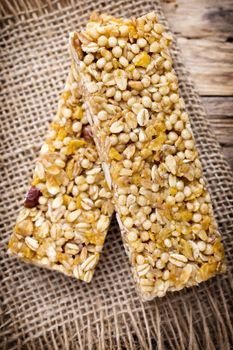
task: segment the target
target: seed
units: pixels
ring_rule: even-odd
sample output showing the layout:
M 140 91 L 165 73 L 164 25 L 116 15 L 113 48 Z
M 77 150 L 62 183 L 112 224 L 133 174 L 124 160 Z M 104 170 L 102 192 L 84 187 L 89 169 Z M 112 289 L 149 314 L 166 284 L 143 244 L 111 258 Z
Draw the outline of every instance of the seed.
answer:
M 193 221 L 198 223 L 199 222 L 202 220 L 202 215 L 198 213 L 194 213 L 193 216 Z
M 117 46 L 117 39 L 115 37 L 111 36 L 110 38 L 109 36 L 108 42 L 109 46 L 115 48 L 113 47 Z
M 138 265 L 137 268 L 138 275 L 141 277 L 146 275 L 148 273 L 151 268 L 149 264 L 141 264 L 143 265 Z
M 81 131 L 82 127 L 82 123 L 78 122 L 74 122 L 72 126 L 72 130 L 75 132 L 77 132 L 77 133 Z
M 136 44 L 132 44 L 131 46 L 131 50 L 134 54 L 138 54 L 140 51 L 140 49 L 138 45 Z
M 127 67 L 129 64 L 128 60 L 123 56 L 122 56 L 119 58 L 119 62 L 123 67 Z
M 137 91 L 139 91 L 143 90 L 143 84 L 139 81 L 129 81 L 128 85 L 133 89 Z
M 178 138 L 178 136 L 175 132 L 171 131 L 170 133 L 169 131 L 168 138 L 169 140 L 175 142 Z
M 127 35 L 129 31 L 128 26 L 124 25 L 122 26 L 120 26 L 119 31 L 120 29 L 120 34 L 123 36 L 127 36 Z
M 107 45 L 108 41 L 107 37 L 106 37 L 102 35 L 102 36 L 99 37 L 97 42 L 99 46 L 103 46 L 102 47 Z
M 125 155 L 127 159 L 131 159 L 133 156 L 136 150 L 136 149 L 135 145 L 132 144 L 130 145 L 125 149 L 123 153 L 124 155 L 124 157 Z
M 166 120 L 165 125 L 167 130 L 171 130 L 172 129 L 172 125 L 170 121 L 171 120 Z
M 92 209 L 94 205 L 93 201 L 89 198 L 83 198 L 81 202 L 81 205 L 84 210 L 90 210 Z
M 94 42 L 90 42 L 89 44 L 85 46 L 83 45 L 82 47 L 84 52 L 90 53 L 94 53 L 98 51 L 99 50 L 99 46 L 95 43 Z
M 177 119 L 177 115 L 176 114 L 172 114 L 169 118 L 171 123 L 174 124 L 176 123 Z
M 165 263 L 167 263 L 169 259 L 169 254 L 166 252 L 165 252 L 161 254 L 161 261 Z
M 121 91 L 116 91 L 115 95 L 114 96 L 114 100 L 118 102 L 120 102 L 122 97 L 122 95 Z
M 157 260 L 156 264 L 156 268 L 160 270 L 162 270 L 163 269 L 165 265 L 163 261 L 160 259 L 158 260 Z
M 94 56 L 91 54 L 87 54 L 84 58 L 84 62 L 86 65 L 90 65 L 93 61 L 94 60 Z
M 104 121 L 108 119 L 108 115 L 106 111 L 103 110 L 99 112 L 98 115 L 99 120 Z
M 192 194 L 192 192 L 189 186 L 185 186 L 184 189 L 184 194 L 187 198 L 188 197 Z
M 174 175 L 176 174 L 177 167 L 175 157 L 174 157 L 171 155 L 167 155 L 165 159 L 165 163 L 167 166 L 170 172 Z
M 168 280 L 170 276 L 170 274 L 169 270 L 165 270 L 163 273 L 163 278 L 164 280 Z
M 65 252 L 68 254 L 75 255 L 79 253 L 80 249 L 80 248 L 77 244 L 73 243 L 67 243 L 65 246 Z
M 76 227 L 79 231 L 84 232 L 89 229 L 90 229 L 91 226 L 90 223 L 84 222 L 78 222 L 80 223 L 76 224 Z M 82 212 L 79 208 L 80 216 Z
M 161 34 L 164 30 L 164 29 L 163 25 L 159 24 L 160 23 L 155 23 L 154 25 L 154 29 L 156 33 Z
M 124 71 L 120 70 L 116 70 L 114 73 L 114 76 L 117 87 L 122 91 L 126 90 L 127 86 L 127 77 Z
M 145 106 L 143 107 L 150 108 L 152 104 L 151 98 L 147 96 L 143 96 L 142 99 L 142 104 Z
M 176 186 L 177 189 L 181 191 L 184 189 L 184 182 L 182 180 L 178 180 L 180 181 L 177 181 Z
M 102 69 L 103 69 L 106 63 L 106 61 L 104 57 L 103 57 L 99 59 L 96 63 L 97 68 Z
M 62 112 L 64 117 L 67 119 L 69 119 L 72 115 L 72 111 L 68 108 L 63 108 Z
M 186 264 L 188 260 L 184 255 L 178 254 L 177 254 L 174 253 L 170 255 L 169 260 L 172 264 L 178 266 L 178 267 L 182 267 L 185 266 L 185 262 Z
M 114 57 L 118 58 L 122 56 L 122 48 L 119 46 L 115 46 L 112 50 L 112 52 L 114 56 Z
M 34 251 L 35 251 L 39 248 L 39 244 L 37 240 L 34 238 L 30 237 L 26 237 L 25 240 L 25 242 L 30 249 Z
M 80 210 L 74 210 L 76 211 L 69 212 L 67 216 L 67 221 L 70 222 L 74 222 L 80 215 Z
M 138 236 L 137 237 L 137 232 L 133 231 L 132 231 L 128 233 L 127 236 L 128 241 L 133 242 L 135 242 L 137 240 Z
M 78 279 L 81 279 L 83 276 L 83 272 L 81 268 L 81 266 L 77 265 L 76 265 L 73 270 L 73 276 Z
M 97 255 L 92 255 L 87 258 L 81 265 L 81 267 L 83 271 L 87 271 L 93 269 L 96 265 L 98 261 L 98 255 L 96 254 Z
M 101 215 L 100 218 L 97 223 L 97 227 L 96 225 L 98 231 L 101 232 L 103 232 L 108 228 L 109 224 L 109 218 L 107 216 L 103 215 Z
M 185 140 L 187 140 L 191 138 L 191 134 L 190 133 L 187 129 L 183 129 L 181 133 L 182 138 Z
M 115 122 L 111 125 L 110 130 L 112 133 L 121 133 L 119 132 L 123 131 L 124 127 L 124 123 L 120 121 L 117 121 Z
M 209 208 L 208 204 L 204 203 L 203 203 L 200 208 L 201 215 L 202 214 L 208 214 L 209 210 Z
M 88 159 L 83 159 L 81 162 L 81 164 L 82 168 L 86 169 L 90 168 L 91 163 L 90 162 Z
M 123 176 L 132 176 L 132 172 L 133 174 L 132 170 L 123 168 L 123 169 L 120 170 L 120 175 Z
M 55 248 L 51 245 L 49 245 L 46 249 L 46 253 L 48 257 L 51 262 L 55 262 L 57 258 L 57 254 Z
M 184 128 L 184 126 L 183 121 L 179 120 L 178 120 L 175 125 L 174 128 L 175 130 L 181 132 Z
M 143 207 L 143 206 L 147 205 L 147 199 L 143 196 L 139 196 L 137 199 L 138 204 Z
M 36 164 L 35 171 L 40 179 L 44 179 L 45 173 L 44 167 L 43 167 L 42 163 L 38 161 Z
M 149 113 L 147 109 L 143 108 L 144 109 L 141 109 L 137 115 L 137 119 L 138 123 L 140 126 L 144 126 L 147 125 L 148 121 L 149 121 L 149 117 L 150 117 Z
M 130 136 L 126 133 L 121 133 L 118 138 L 121 144 L 127 144 L 129 142 L 130 138 Z
M 140 48 L 144 48 L 147 44 L 147 42 L 144 38 L 141 38 L 137 39 L 137 44 Z
M 98 85 L 94 82 L 88 82 L 86 85 L 86 87 L 89 93 L 92 93 L 90 94 L 97 92 L 99 89 Z
M 166 203 L 170 206 L 174 206 L 176 201 L 174 197 L 172 196 L 167 196 L 166 199 Z
M 149 230 L 151 228 L 152 224 L 150 220 L 147 220 L 143 222 L 143 225 L 142 225 L 145 230 Z
M 155 53 L 159 52 L 160 48 L 160 44 L 159 46 L 158 42 L 154 41 L 150 46 L 150 52 Z
M 194 141 L 192 140 L 185 140 L 184 143 L 185 147 L 189 150 L 192 150 L 194 147 Z
M 76 209 L 76 203 L 73 201 L 71 201 L 68 205 L 68 210 L 71 211 L 72 211 Z
M 140 130 L 139 135 L 139 141 L 141 142 L 145 142 L 147 139 L 145 132 L 142 130 Z
M 55 198 L 52 203 L 52 208 L 55 209 L 59 208 L 63 203 L 63 197 L 61 196 L 59 196 Z
M 206 248 L 206 243 L 202 241 L 198 241 L 200 242 L 197 242 L 198 249 L 201 251 L 204 251 Z
M 167 86 L 163 86 L 159 88 L 159 91 L 161 95 L 165 97 L 167 94 L 168 96 L 169 91 L 169 87 Z M 166 101 L 165 99 L 164 101 Z M 168 101 L 169 103 L 169 100 Z
M 128 229 L 132 228 L 134 223 L 132 218 L 131 217 L 127 217 L 124 221 L 124 226 Z
M 185 196 L 184 196 L 183 192 L 177 192 L 175 196 L 175 198 L 176 202 L 177 202 L 181 203 L 184 199 Z
M 141 81 L 144 87 L 144 88 L 148 88 L 150 86 L 151 82 L 151 80 L 149 76 L 145 75 L 142 79 Z
M 177 103 L 179 99 L 179 95 L 174 93 L 170 95 L 170 99 L 173 103 Z
M 167 239 L 164 240 L 164 243 L 166 247 L 171 248 L 172 244 L 171 240 L 167 238 Z

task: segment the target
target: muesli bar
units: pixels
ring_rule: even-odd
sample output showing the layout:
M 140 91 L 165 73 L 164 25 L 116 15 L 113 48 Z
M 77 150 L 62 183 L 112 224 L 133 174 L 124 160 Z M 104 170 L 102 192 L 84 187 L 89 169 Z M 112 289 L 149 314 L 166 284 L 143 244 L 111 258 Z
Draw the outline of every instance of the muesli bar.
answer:
M 185 106 L 179 93 L 177 77 L 172 65 L 172 60 L 168 49 L 171 42 L 171 36 L 158 21 L 155 13 L 150 13 L 140 18 L 127 20 L 117 19 L 107 15 L 93 15 L 84 31 L 71 34 L 71 51 L 76 63 L 76 69 L 81 78 L 82 90 L 89 121 L 92 125 L 95 142 L 102 161 L 106 179 L 113 192 L 115 206 L 126 250 L 129 255 L 138 289 L 144 300 L 151 299 L 155 296 L 164 296 L 167 291 L 175 291 L 198 284 L 219 272 L 224 270 L 223 258 L 224 254 L 223 247 L 213 214 L 210 196 L 203 178 L 202 169 Z
M 20 212 L 12 235 L 9 242 L 9 251 L 22 259 L 58 271 L 90 283 L 101 252 L 108 229 L 113 211 L 113 206 L 111 202 L 111 193 L 105 181 L 88 121 L 83 111 L 79 86 L 71 70 L 64 91 L 60 97 L 57 114 L 50 127 L 36 164 L 31 185 L 24 202 L 24 207 Z

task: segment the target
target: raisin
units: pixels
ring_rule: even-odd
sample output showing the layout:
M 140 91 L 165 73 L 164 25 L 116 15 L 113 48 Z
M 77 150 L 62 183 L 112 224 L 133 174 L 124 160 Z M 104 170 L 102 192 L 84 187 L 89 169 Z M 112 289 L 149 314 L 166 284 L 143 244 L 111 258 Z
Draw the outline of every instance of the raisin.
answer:
M 36 187 L 32 186 L 28 191 L 26 195 L 25 201 L 24 202 L 24 206 L 27 208 L 31 208 L 35 207 L 38 203 L 38 200 L 41 194 L 41 193 Z
M 85 126 L 85 128 L 84 126 L 82 130 L 82 134 L 81 136 L 86 140 L 89 142 L 94 144 L 93 133 L 92 135 L 91 127 L 89 126 Z

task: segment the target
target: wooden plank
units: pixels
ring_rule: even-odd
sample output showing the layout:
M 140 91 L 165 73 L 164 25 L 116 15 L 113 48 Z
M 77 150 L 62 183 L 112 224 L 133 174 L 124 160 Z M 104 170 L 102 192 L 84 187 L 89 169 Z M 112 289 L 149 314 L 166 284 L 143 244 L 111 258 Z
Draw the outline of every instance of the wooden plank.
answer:
M 189 38 L 206 38 L 206 37 L 222 41 L 231 40 L 233 35 L 233 23 L 232 19 L 233 15 L 233 1 L 231 0 L 179 0 L 164 0 L 162 3 L 163 8 L 173 31 L 179 35 Z
M 165 0 L 162 4 L 172 30 L 178 36 L 178 43 L 181 49 L 184 61 L 193 78 L 195 84 L 200 94 L 204 95 L 227 96 L 233 95 L 233 19 L 233 0 L 200 0 L 191 1 L 183 0 Z
M 201 97 L 202 102 L 206 110 L 209 121 L 212 129 L 215 134 L 218 141 L 222 147 L 222 151 L 232 170 L 233 170 L 233 97 L 215 97 L 210 96 L 206 97 Z
M 206 109 L 207 113 L 210 117 L 219 117 L 219 119 L 222 117 L 232 117 L 233 119 L 233 97 L 221 97 L 203 96 L 201 99 Z M 233 134 L 232 137 L 233 139 Z
M 178 39 L 178 43 L 181 49 L 183 61 L 190 72 L 198 91 L 201 95 L 232 96 L 233 94 L 233 43 L 228 43 L 216 42 L 204 39 L 195 39 L 191 40 L 186 38 L 180 37 Z
M 232 170 L 233 172 L 233 147 L 223 147 L 223 153 Z
M 210 124 L 217 138 L 217 139 L 221 146 L 232 146 L 233 148 L 233 124 L 232 119 L 228 118 L 210 118 Z

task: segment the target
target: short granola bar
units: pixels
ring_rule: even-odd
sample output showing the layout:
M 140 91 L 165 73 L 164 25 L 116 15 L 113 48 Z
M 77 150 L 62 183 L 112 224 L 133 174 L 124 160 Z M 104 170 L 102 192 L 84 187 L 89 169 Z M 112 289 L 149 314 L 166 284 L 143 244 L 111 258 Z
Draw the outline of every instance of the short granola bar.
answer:
M 88 121 L 83 111 L 78 82 L 74 78 L 71 70 L 64 90 L 59 101 L 58 112 L 51 125 L 45 142 L 42 147 L 35 168 L 32 182 L 24 203 L 24 208 L 20 211 L 14 231 L 9 242 L 9 251 L 27 261 L 49 268 L 54 269 L 87 282 L 91 281 L 96 266 L 104 243 L 113 210 L 111 202 L 111 194 L 105 181 Z

